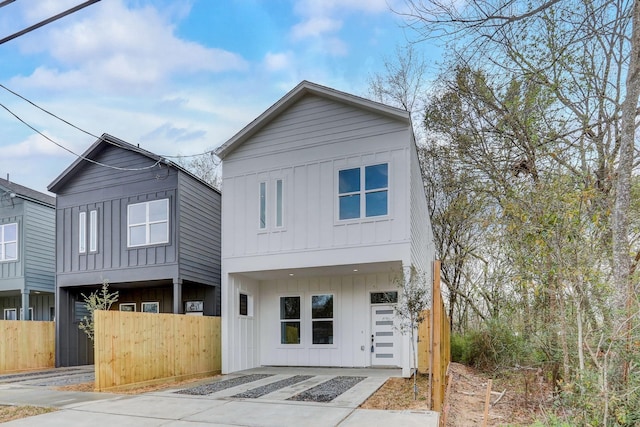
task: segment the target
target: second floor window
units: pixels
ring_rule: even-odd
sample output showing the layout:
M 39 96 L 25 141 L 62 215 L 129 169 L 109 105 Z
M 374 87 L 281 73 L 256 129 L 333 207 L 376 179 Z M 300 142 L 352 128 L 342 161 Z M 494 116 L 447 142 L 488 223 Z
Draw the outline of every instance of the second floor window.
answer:
M 18 250 L 17 251 L 18 241 L 18 230 L 17 223 L 8 224 L 0 225 L 0 261 L 10 261 L 17 260 L 17 256 Z
M 91 252 L 97 252 L 98 234 L 98 215 L 97 210 L 91 210 L 89 213 L 89 226 L 88 230 L 89 250 Z M 78 233 L 79 243 L 79 253 L 87 253 L 87 213 L 82 210 L 79 214 L 79 229 Z
M 383 216 L 388 214 L 388 164 L 384 163 L 365 167 L 340 170 L 338 174 L 338 199 L 339 204 L 338 211 L 338 218 L 341 220 L 354 219 L 365 217 Z
M 128 206 L 127 224 L 128 232 L 128 247 L 141 246 L 168 243 L 169 239 L 169 199 L 162 199 L 142 203 L 132 204 Z

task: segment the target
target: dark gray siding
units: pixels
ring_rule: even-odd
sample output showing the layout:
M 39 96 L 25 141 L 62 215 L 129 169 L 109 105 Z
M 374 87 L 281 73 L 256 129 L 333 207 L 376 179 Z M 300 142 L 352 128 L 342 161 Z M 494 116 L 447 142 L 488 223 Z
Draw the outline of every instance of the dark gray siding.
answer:
M 177 276 L 176 193 L 178 171 L 157 166 L 149 170 L 127 171 L 116 170 L 97 165 L 87 165 L 65 185 L 58 196 L 57 211 L 57 241 L 58 255 L 56 265 L 59 286 L 101 283 L 104 279 L 114 282 L 137 280 L 153 280 Z M 136 203 L 169 198 L 170 214 L 169 244 L 135 248 L 127 248 L 127 205 Z M 99 162 L 123 168 L 143 168 L 154 165 L 153 160 L 134 152 L 110 146 L 95 159 Z M 81 254 L 79 250 L 79 212 L 86 211 L 88 219 L 90 210 L 98 210 L 98 251 Z
M 205 186 L 183 173 L 179 180 L 179 228 L 180 250 L 179 260 L 180 266 L 180 275 L 182 279 L 210 285 L 220 285 L 221 269 L 221 195 Z
M 51 313 L 54 306 L 54 293 L 40 294 L 31 294 L 30 296 L 30 300 L 29 304 L 32 309 L 33 307 L 33 314 L 34 318 L 31 320 L 42 321 L 52 321 Z M 4 319 L 4 309 L 9 309 L 16 308 L 19 314 L 22 306 L 22 300 L 21 295 L 17 294 L 16 295 L 0 297 L 0 319 Z
M 139 170 L 117 170 L 90 163 L 71 169 L 70 175 L 62 176 L 62 185 L 54 186 L 57 192 L 56 221 L 56 265 L 58 314 L 56 328 L 56 363 L 59 367 L 93 363 L 92 344 L 79 329 L 75 311 L 76 304 L 83 301 L 81 293 L 89 294 L 107 279 L 111 289 L 120 291 L 119 303 L 135 302 L 139 311 L 142 302 L 159 301 L 160 312 L 173 313 L 174 283 L 182 283 L 180 307 L 188 300 L 204 300 L 206 315 L 220 315 L 220 194 L 178 168 L 157 165 L 153 159 L 137 152 L 105 144 L 104 148 L 95 152 L 94 161 L 122 168 Z M 133 248 L 127 247 L 127 207 L 131 204 L 161 199 L 169 199 L 169 243 Z M 88 220 L 91 210 L 98 212 L 98 243 L 96 251 L 90 253 L 87 238 L 87 253 L 79 253 L 79 212 L 86 211 Z
M 27 289 L 36 291 L 55 292 L 55 212 L 54 208 L 31 202 L 25 201 L 25 220 L 23 224 L 24 249 L 23 253 L 25 261 L 24 272 Z

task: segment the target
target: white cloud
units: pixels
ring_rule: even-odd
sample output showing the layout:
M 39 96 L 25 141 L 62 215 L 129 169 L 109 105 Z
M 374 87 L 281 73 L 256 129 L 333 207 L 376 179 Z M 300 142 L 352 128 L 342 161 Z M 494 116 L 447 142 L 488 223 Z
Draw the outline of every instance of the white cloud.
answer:
M 42 155 L 51 156 L 61 156 L 66 155 L 67 152 L 42 136 L 38 134 L 32 134 L 24 140 L 16 144 L 4 146 L 2 148 L 2 154 L 3 158 L 8 158 L 22 160 Z M 48 131 L 44 131 L 43 134 L 52 139 L 61 145 L 66 146 L 68 145 L 62 141 L 57 140 L 55 136 L 50 134 Z
M 318 37 L 326 33 L 330 33 L 337 32 L 342 26 L 342 22 L 338 20 L 329 18 L 327 17 L 319 16 L 317 17 L 311 17 L 300 23 L 295 25 L 292 29 L 292 37 L 297 40 L 309 37 Z
M 264 59 L 264 65 L 267 70 L 272 72 L 275 71 L 288 70 L 292 65 L 292 52 L 278 53 L 267 52 Z
M 56 26 L 51 31 L 40 33 L 35 39 L 31 39 L 26 48 L 33 51 L 46 52 L 56 61 L 54 66 L 41 67 L 28 77 L 29 84 L 52 88 L 65 87 L 73 80 L 76 88 L 97 86 L 113 90 L 129 90 L 133 87 L 150 86 L 177 75 L 182 76 L 200 72 L 215 73 L 227 71 L 241 71 L 248 68 L 248 64 L 240 55 L 220 49 L 208 47 L 178 38 L 174 32 L 174 26 L 155 9 L 149 6 L 130 10 L 119 0 L 110 0 L 91 6 L 91 12 L 82 19 L 63 26 Z

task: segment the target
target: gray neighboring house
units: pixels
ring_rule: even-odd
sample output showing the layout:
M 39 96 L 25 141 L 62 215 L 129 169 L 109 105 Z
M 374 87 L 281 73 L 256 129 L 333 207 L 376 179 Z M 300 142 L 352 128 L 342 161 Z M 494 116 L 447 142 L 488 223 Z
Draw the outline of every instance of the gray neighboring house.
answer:
M 56 216 L 56 277 L 57 281 L 56 302 L 58 313 L 56 325 L 56 366 L 73 366 L 93 363 L 93 346 L 77 325 L 86 312 L 83 296 L 100 288 L 107 280 L 111 291 L 119 290 L 119 301 L 111 308 L 117 310 L 220 316 L 221 241 L 221 193 L 175 163 L 105 133 L 80 157 L 49 185 L 48 189 L 57 195 Z
M 55 282 L 55 198 L 0 177 L 0 314 L 4 320 L 54 320 L 55 312 L 54 304 Z M 25 313 L 23 307 L 29 308 Z

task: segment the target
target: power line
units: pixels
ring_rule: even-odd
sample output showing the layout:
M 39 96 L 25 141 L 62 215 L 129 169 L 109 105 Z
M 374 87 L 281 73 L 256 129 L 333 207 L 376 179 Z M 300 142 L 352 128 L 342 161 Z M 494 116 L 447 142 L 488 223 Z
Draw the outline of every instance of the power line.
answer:
M 81 159 L 99 166 L 121 171 L 138 171 L 152 169 L 161 163 L 163 159 L 162 157 L 156 161 L 153 165 L 139 168 L 123 168 L 102 163 L 76 153 L 70 149 L 59 143 L 36 128 L 28 123 L 2 103 L 0 103 L 0 107 L 4 109 L 17 119 L 19 121 L 44 138 L 60 148 Z
M 17 32 L 0 40 L 0 45 L 1 45 L 16 38 L 28 33 L 48 24 L 84 8 L 101 0 L 89 0 L 85 2 L 72 8 L 53 16 L 37 23 L 27 28 Z M 0 6 L 4 6 L 16 0 L 5 0 Z
M 57 119 L 79 131 L 84 133 L 97 139 L 101 138 L 100 137 L 62 118 L 25 97 L 2 84 L 0 84 L 0 88 L 1 88 L 26 102 L 43 112 Z M 168 158 L 184 158 L 199 157 L 205 155 L 211 155 L 214 150 L 208 150 L 202 153 L 187 155 L 160 155 L 161 157 Z M 111 141 L 106 141 L 115 146 L 122 148 L 121 146 Z
M 8 5 L 11 3 L 12 3 L 16 0 L 5 0 L 1 2 L 0 3 L 0 8 Z

